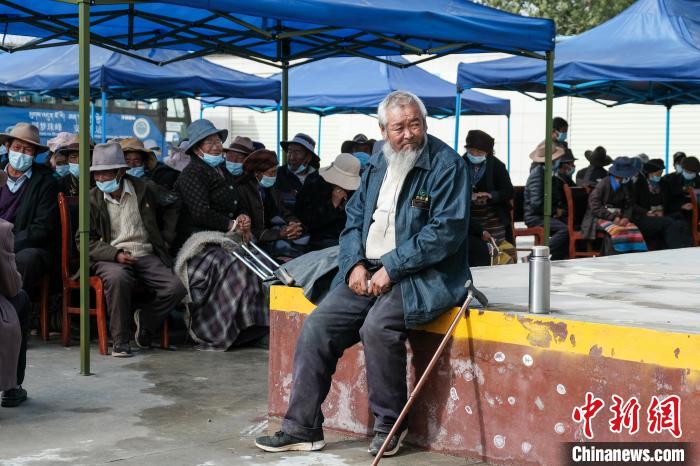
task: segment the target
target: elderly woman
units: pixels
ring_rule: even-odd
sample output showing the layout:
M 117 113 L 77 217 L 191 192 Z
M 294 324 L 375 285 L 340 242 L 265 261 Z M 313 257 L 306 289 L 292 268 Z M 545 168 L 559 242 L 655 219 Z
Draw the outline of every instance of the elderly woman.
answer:
M 486 243 L 493 240 L 498 244 L 504 241 L 514 243 L 511 226 L 510 203 L 514 195 L 514 190 L 506 167 L 494 154 L 494 139 L 484 131 L 478 130 L 471 130 L 467 135 L 465 147 L 466 151 L 464 158 L 469 167 L 469 171 L 472 181 L 469 253 L 469 260 L 470 266 L 482 266 L 490 264 L 490 257 Z
M 247 214 L 248 209 L 225 169 L 223 153 L 223 142 L 227 136 L 227 130 L 217 130 L 209 120 L 197 120 L 188 127 L 189 141 L 187 152 L 191 157 L 191 162 L 185 167 L 177 181 L 175 187 L 183 203 L 178 231 L 181 247 L 176 263 L 176 271 L 189 290 L 188 307 L 191 321 L 190 334 L 197 343 L 197 349 L 224 351 L 235 345 L 244 344 L 266 335 L 269 321 L 259 279 L 231 254 L 229 250 L 232 245 L 231 237 L 240 236 L 248 238 L 250 234 L 250 219 Z
M 228 148 L 224 148 L 225 166 L 227 171 L 237 184 L 243 176 L 243 164 L 248 155 L 250 155 L 254 150 L 253 142 L 250 138 L 237 136 Z
M 297 214 L 309 231 L 310 239 L 308 250 L 312 251 L 338 245 L 340 234 L 345 227 L 346 219 L 345 205 L 360 185 L 360 177 L 361 161 L 350 153 L 340 153 L 332 164 L 319 170 L 320 177 L 306 182 L 299 195 L 297 205 Z
M 300 256 L 304 252 L 308 237 L 303 238 L 304 228 L 300 221 L 289 211 L 281 200 L 279 191 L 273 187 L 276 181 L 278 160 L 275 153 L 264 149 L 253 152 L 244 163 L 244 175 L 238 184 L 239 190 L 245 202 L 250 208 L 253 236 L 260 245 L 274 256 L 291 258 Z
M 68 138 L 61 144 L 57 147 L 52 157 L 56 159 L 57 165 L 60 158 L 66 158 L 68 173 L 58 180 L 59 191 L 66 196 L 77 196 L 79 189 L 79 150 L 80 140 L 78 134 L 70 134 Z M 92 179 L 90 184 L 93 184 Z

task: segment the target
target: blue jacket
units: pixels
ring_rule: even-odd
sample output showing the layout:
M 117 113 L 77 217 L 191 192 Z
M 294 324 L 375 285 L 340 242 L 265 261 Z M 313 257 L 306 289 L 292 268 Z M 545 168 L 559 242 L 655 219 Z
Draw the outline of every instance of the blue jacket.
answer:
M 398 198 L 396 209 L 396 249 L 384 255 L 381 260 L 392 281 L 400 286 L 404 305 L 405 321 L 408 328 L 413 328 L 431 321 L 466 298 L 465 281 L 471 278 L 468 262 L 467 244 L 471 188 L 467 165 L 453 149 L 435 137 L 428 136 L 428 142 L 405 181 Z M 338 258 L 339 271 L 334 283 L 346 282 L 353 267 L 365 257 L 365 245 L 379 193 L 388 166 L 382 151 L 371 157 L 369 165 L 363 174 L 361 184 L 346 206 L 347 222 L 340 238 L 340 250 Z

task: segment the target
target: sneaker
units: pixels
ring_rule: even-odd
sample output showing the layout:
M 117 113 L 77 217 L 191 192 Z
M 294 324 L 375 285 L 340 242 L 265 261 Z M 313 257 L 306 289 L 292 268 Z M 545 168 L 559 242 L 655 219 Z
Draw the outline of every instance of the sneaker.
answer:
M 151 348 L 152 340 L 151 334 L 145 327 L 141 325 L 140 318 L 140 313 L 142 312 L 140 309 L 135 311 L 134 316 L 136 327 L 136 331 L 134 340 L 137 346 L 142 349 L 147 349 Z
M 401 444 L 407 433 L 407 430 L 405 430 L 399 434 L 394 436 L 389 443 L 386 450 L 383 454 L 383 457 L 388 457 L 397 454 L 400 448 Z M 367 451 L 373 456 L 377 455 L 388 435 L 388 433 L 377 432 L 374 437 Z
M 282 431 L 278 431 L 272 436 L 267 436 L 256 438 L 255 445 L 259 448 L 268 452 L 302 451 L 312 451 L 321 450 L 326 445 L 321 434 L 320 439 L 315 441 L 308 441 L 289 435 Z
M 115 343 L 113 347 L 112 354 L 113 357 L 122 358 L 127 358 L 133 356 L 129 343 Z
M 20 386 L 19 387 L 3 391 L 1 397 L 0 406 L 5 407 L 17 407 L 22 403 L 27 400 L 27 391 Z

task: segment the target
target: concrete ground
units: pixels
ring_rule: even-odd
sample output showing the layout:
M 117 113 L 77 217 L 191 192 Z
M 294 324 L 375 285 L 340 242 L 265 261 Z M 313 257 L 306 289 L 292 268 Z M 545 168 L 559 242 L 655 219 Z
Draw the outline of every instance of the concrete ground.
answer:
M 370 464 L 371 458 L 366 451 L 368 441 L 327 435 L 328 446 L 322 452 L 304 453 L 264 454 L 253 446 L 253 438 L 275 428 L 266 421 L 267 389 L 267 350 L 244 349 L 223 353 L 200 352 L 184 347 L 174 352 L 153 349 L 126 360 L 100 356 L 94 344 L 92 350 L 92 377 L 79 376 L 79 347 L 62 348 L 55 338 L 49 343 L 32 340 L 25 386 L 31 399 L 17 409 L 0 408 L 0 465 L 90 465 L 112 463 L 123 465 L 316 465 L 333 466 Z M 482 463 L 406 448 L 400 456 L 383 460 L 385 465 L 461 465 Z

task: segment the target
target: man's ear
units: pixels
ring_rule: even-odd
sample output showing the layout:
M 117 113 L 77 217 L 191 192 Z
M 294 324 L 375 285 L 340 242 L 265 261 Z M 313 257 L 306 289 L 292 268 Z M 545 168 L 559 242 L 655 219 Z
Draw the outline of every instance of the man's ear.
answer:
M 386 139 L 387 135 L 386 132 L 385 127 L 380 124 L 379 125 L 380 131 L 381 133 L 383 138 Z

